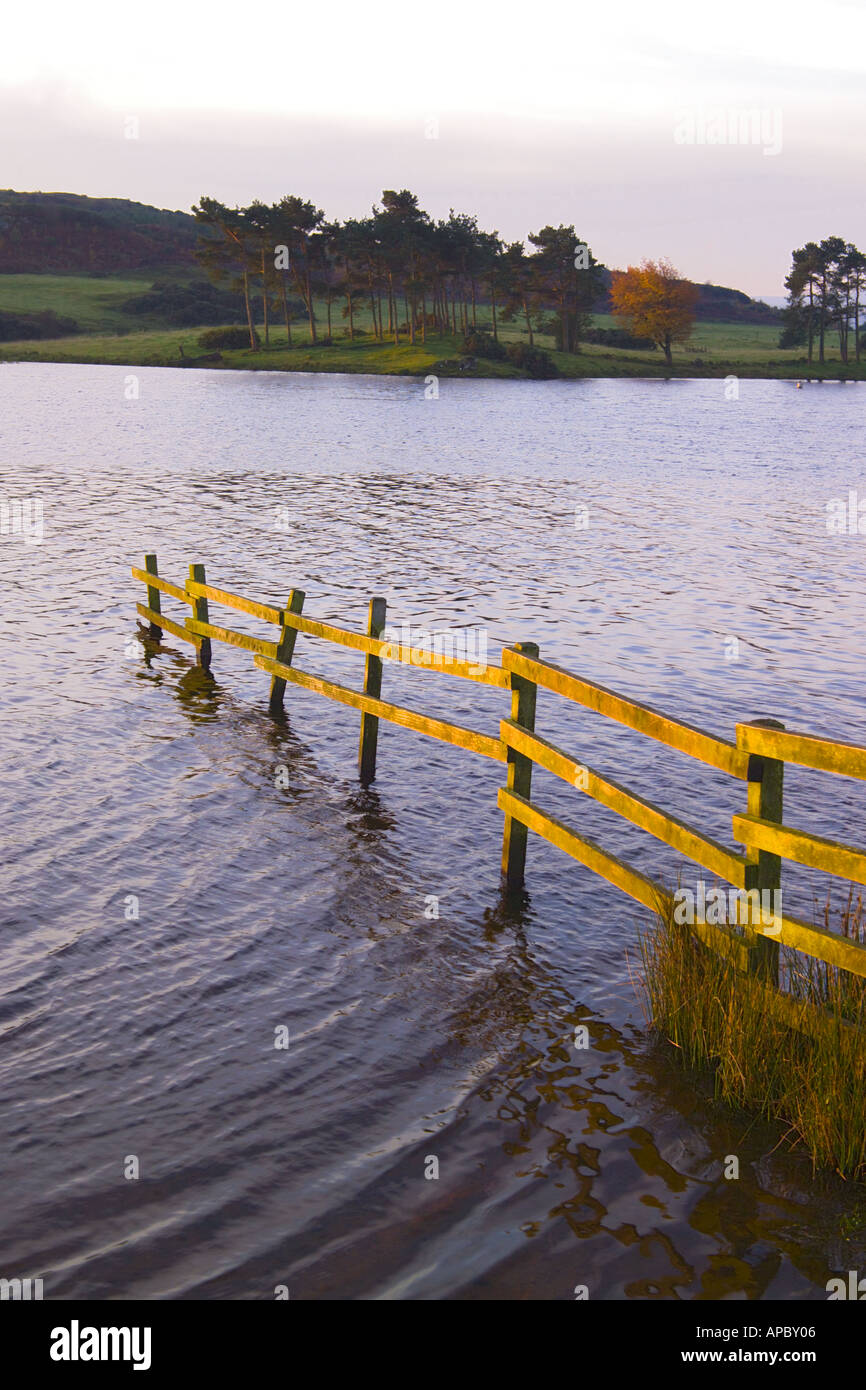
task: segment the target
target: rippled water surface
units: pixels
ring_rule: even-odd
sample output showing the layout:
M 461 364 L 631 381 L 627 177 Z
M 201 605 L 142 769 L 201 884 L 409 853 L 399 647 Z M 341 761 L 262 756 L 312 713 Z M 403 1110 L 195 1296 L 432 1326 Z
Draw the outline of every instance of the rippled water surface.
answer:
M 126 368 L 26 364 L 0 367 L 3 496 L 44 500 L 44 542 L 0 536 L 3 576 L 2 719 L 4 888 L 0 913 L 0 1275 L 43 1276 L 46 1298 L 270 1298 L 284 1284 L 293 1298 L 570 1298 L 579 1283 L 596 1299 L 823 1298 L 830 1273 L 863 1266 L 858 1197 L 780 1146 L 780 1132 L 715 1105 L 648 1036 L 635 986 L 640 908 L 539 839 L 529 841 L 526 902 L 510 909 L 499 896 L 501 766 L 389 724 L 380 729 L 378 778 L 366 791 L 356 777 L 358 714 L 290 686 L 284 724 L 267 716 L 268 679 L 246 652 L 217 645 L 210 680 L 175 638 L 149 658 L 136 638 L 134 563 L 156 550 L 163 575 L 182 584 L 191 561 L 205 562 L 209 582 L 279 605 L 302 586 L 309 615 L 361 630 L 372 594 L 386 596 L 391 620 L 425 628 L 483 627 L 494 661 L 502 644 L 533 639 L 545 657 L 729 738 L 737 720 L 772 715 L 790 726 L 864 741 L 864 537 L 827 535 L 825 502 L 861 485 L 864 387 L 741 382 L 739 401 L 726 401 L 722 382 L 443 383 L 434 402 L 414 380 L 139 369 L 139 399 L 128 400 Z M 742 785 L 542 691 L 537 729 L 587 762 L 731 844 L 731 814 L 744 809 Z M 672 851 L 539 772 L 534 799 L 645 871 L 674 881 L 680 862 Z M 385 666 L 384 697 L 495 734 L 506 694 L 412 668 Z M 785 800 L 793 824 L 862 843 L 866 800 L 857 784 L 790 769 Z M 301 636 L 295 664 L 358 686 L 364 658 Z M 786 867 L 787 909 L 810 914 L 815 883 Z M 271 636 L 258 622 L 213 607 L 212 618 Z M 589 1026 L 589 1050 L 569 1046 L 578 1022 Z M 739 1182 L 723 1178 L 728 1153 L 741 1158 Z M 575 507 L 588 507 L 589 527 L 575 529 Z M 289 1050 L 274 1047 L 277 1028 L 289 1028 Z

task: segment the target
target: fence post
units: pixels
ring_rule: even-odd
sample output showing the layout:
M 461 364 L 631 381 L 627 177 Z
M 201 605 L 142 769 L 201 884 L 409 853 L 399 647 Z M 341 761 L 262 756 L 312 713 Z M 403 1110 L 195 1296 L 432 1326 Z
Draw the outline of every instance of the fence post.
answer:
M 747 813 L 780 824 L 783 818 L 783 784 L 784 764 L 782 760 L 750 753 L 747 766 Z M 746 891 L 757 889 L 762 908 L 764 892 L 769 893 L 774 910 L 781 912 L 781 856 L 770 852 L 747 847 L 744 884 Z M 749 972 L 773 984 L 778 985 L 779 957 L 779 943 L 763 935 L 754 934 L 754 944 Z M 751 722 L 753 726 L 783 731 L 785 725 L 773 719 L 760 719 Z
M 528 834 L 527 827 L 506 813 L 503 836 L 502 873 L 507 889 L 517 889 L 523 885 Z M 512 672 L 510 677 L 512 696 L 511 721 L 534 733 L 537 690 L 535 683 Z M 533 760 L 509 747 L 507 755 L 507 789 L 530 799 Z M 512 649 L 530 659 L 538 660 L 539 646 L 532 642 L 515 643 Z
M 375 776 L 379 717 L 362 712 L 359 751 L 359 776 L 362 783 L 369 783 Z M 364 693 L 378 699 L 381 695 L 382 671 L 382 659 L 368 653 L 365 664 Z M 386 599 L 377 596 L 370 601 L 368 623 L 368 636 L 381 640 L 386 620 Z
M 198 622 L 209 623 L 208 602 L 205 596 L 197 597 L 191 596 L 189 600 L 192 606 L 193 616 Z M 197 649 L 198 664 L 207 671 L 211 668 L 211 639 L 203 636 Z M 189 568 L 189 579 L 201 584 L 206 584 L 205 569 L 204 564 L 191 564 Z
M 291 667 L 298 630 L 283 623 L 275 655 L 276 660 Z M 269 712 L 274 716 L 283 710 L 286 681 L 282 677 L 272 676 L 269 703 Z M 302 611 L 306 593 L 299 589 L 293 589 L 290 594 L 289 601 L 284 611 L 299 615 Z
M 159 588 L 147 585 L 147 606 L 152 612 L 161 613 L 161 598 Z M 145 554 L 145 569 L 148 573 L 158 576 L 157 554 Z M 162 628 L 151 620 L 149 627 L 148 636 L 157 641 L 161 641 L 163 634 Z

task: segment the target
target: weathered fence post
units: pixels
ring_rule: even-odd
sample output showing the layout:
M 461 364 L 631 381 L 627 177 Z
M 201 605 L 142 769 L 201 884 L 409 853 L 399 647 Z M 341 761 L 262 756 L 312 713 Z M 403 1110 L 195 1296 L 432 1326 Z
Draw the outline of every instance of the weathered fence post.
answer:
M 161 600 L 159 588 L 147 585 L 147 605 L 150 610 L 157 613 L 161 613 Z M 158 567 L 156 554 L 145 554 L 145 571 L 158 577 Z M 150 621 L 148 636 L 157 641 L 161 641 L 164 632 L 155 622 Z
M 502 873 L 507 889 L 516 889 L 523 886 L 528 832 L 526 825 L 505 813 L 502 858 Z M 512 696 L 511 721 L 534 733 L 537 690 L 535 683 L 512 672 L 510 676 Z M 533 760 L 509 747 L 507 755 L 507 790 L 530 799 Z M 539 648 L 534 642 L 514 643 L 513 650 L 532 660 L 538 660 Z
M 783 816 L 783 760 L 750 753 L 747 766 L 747 814 L 781 824 Z M 747 847 L 744 886 L 747 891 L 758 890 L 761 913 L 763 909 L 764 893 L 768 893 L 774 912 L 781 914 L 781 856 L 770 852 Z M 778 984 L 779 958 L 779 943 L 761 934 L 755 934 L 750 972 L 773 984 Z M 751 722 L 754 727 L 783 730 L 785 725 L 773 719 L 760 719 Z
M 276 660 L 288 666 L 292 663 L 297 634 L 296 628 L 283 623 L 275 655 Z M 271 682 L 269 705 L 269 712 L 273 715 L 280 713 L 283 709 L 286 680 L 274 675 Z M 301 589 L 292 589 L 285 612 L 301 615 L 306 594 Z
M 359 751 L 359 778 L 364 783 L 372 781 L 375 776 L 379 717 L 362 712 Z M 382 669 L 382 659 L 368 653 L 365 664 L 364 693 L 377 699 L 381 697 Z M 371 599 L 369 610 L 368 635 L 373 638 L 381 639 L 386 619 L 386 599 L 379 597 Z
M 190 600 L 195 620 L 204 623 L 209 623 L 208 603 L 206 597 L 191 596 Z M 207 637 L 200 637 L 200 644 L 197 648 L 198 664 L 207 671 L 211 668 L 211 640 Z M 191 564 L 189 568 L 189 579 L 203 586 L 206 582 L 204 564 Z

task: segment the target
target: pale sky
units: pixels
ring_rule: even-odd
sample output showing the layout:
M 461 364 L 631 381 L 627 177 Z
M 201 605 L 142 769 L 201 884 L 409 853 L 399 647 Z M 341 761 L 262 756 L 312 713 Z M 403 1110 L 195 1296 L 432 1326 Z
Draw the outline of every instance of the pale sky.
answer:
M 548 222 L 573 223 L 598 257 L 612 267 L 665 254 L 684 275 L 769 295 L 780 294 L 793 246 L 834 233 L 866 245 L 862 141 L 866 132 L 866 0 L 726 0 L 723 6 L 695 0 L 622 0 L 604 7 L 554 0 L 539 6 L 445 1 L 412 7 L 403 0 L 253 5 L 86 0 L 78 6 L 52 1 L 5 12 L 0 67 L 2 186 L 124 197 L 184 211 L 205 192 L 231 204 L 297 192 L 339 217 L 365 214 L 385 187 L 410 187 L 434 217 L 455 209 L 477 213 L 481 225 L 514 240 Z

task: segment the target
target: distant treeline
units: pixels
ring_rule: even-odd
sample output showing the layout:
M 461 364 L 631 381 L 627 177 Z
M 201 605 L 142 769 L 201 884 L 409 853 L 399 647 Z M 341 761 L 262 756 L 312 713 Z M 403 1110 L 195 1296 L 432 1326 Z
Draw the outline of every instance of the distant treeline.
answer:
M 592 313 L 609 311 L 611 275 L 572 225 L 545 225 L 528 236 L 529 251 L 522 241 L 506 242 L 497 232 L 480 229 L 476 216 L 451 211 L 448 218 L 435 220 L 420 208 L 416 194 L 406 190 L 386 190 L 367 218 L 332 221 L 310 201 L 290 194 L 271 206 L 255 200 L 250 206 L 231 208 L 206 196 L 192 209 L 201 229 L 195 256 L 215 282 L 235 289 L 242 297 L 251 346 L 255 346 L 254 324 L 263 321 L 266 345 L 271 321 L 281 317 L 291 342 L 294 319 L 290 293 L 304 303 L 305 330 L 313 343 L 319 340 L 314 303 L 324 301 L 328 339 L 332 336 L 334 314 L 346 321 L 349 338 L 355 338 L 358 306 L 368 308 L 374 338 L 425 342 L 427 331 L 466 335 L 479 326 L 479 308 L 483 305 L 485 322 L 497 342 L 500 322 L 520 324 L 532 348 L 536 333 L 552 333 L 561 351 L 578 352 L 582 341 L 630 347 L 645 346 L 627 335 L 605 340 L 592 325 Z M 696 315 L 733 321 L 778 323 L 777 311 L 737 291 L 707 284 L 697 287 Z
M 788 292 L 788 306 L 783 312 L 784 327 L 780 340 L 781 348 L 808 345 L 808 360 L 812 363 L 816 343 L 819 363 L 825 361 L 825 342 L 828 333 L 837 333 L 842 362 L 848 362 L 853 341 L 854 359 L 859 362 L 866 343 L 860 335 L 860 314 L 861 296 L 866 288 L 866 257 L 854 244 L 832 235 L 819 243 L 810 242 L 792 252 L 792 267 L 785 281 Z
M 510 242 L 479 227 L 475 216 L 453 212 L 438 222 L 419 208 L 417 198 L 406 190 L 386 192 L 368 217 L 335 223 L 305 198 L 287 197 L 270 207 L 256 201 L 248 208 L 229 209 L 212 199 L 202 199 L 193 216 L 116 198 L 92 198 L 70 193 L 26 193 L 0 189 L 0 274 L 86 275 L 96 277 L 148 272 L 155 282 L 117 307 L 128 317 L 120 332 L 145 324 L 178 327 L 241 323 L 263 324 L 265 341 L 275 315 L 286 322 L 289 334 L 302 318 L 304 336 L 331 337 L 334 318 L 345 323 L 348 337 L 359 333 L 356 310 L 360 306 L 367 336 L 405 338 L 481 327 L 498 339 L 501 322 L 518 323 L 533 345 L 536 333 L 552 333 L 559 345 L 575 350 L 587 342 L 605 343 L 594 334 L 621 330 L 589 328 L 590 314 L 610 312 L 611 273 L 595 260 L 573 227 L 544 225 L 524 242 Z M 779 313 L 737 291 L 707 283 L 697 286 L 696 318 L 733 322 L 777 323 Z M 619 338 L 606 340 L 610 346 L 637 346 Z M 45 329 L 28 318 L 27 334 Z M 285 258 L 277 263 L 277 246 L 285 247 Z M 263 250 L 266 258 L 264 282 L 260 265 Z
M 265 345 L 273 315 L 282 317 L 290 341 L 292 336 L 291 292 L 302 300 L 310 341 L 318 341 L 314 301 L 324 301 L 328 337 L 332 337 L 334 313 L 346 320 L 349 339 L 354 337 L 359 306 L 369 310 L 374 338 L 425 342 L 428 331 L 467 335 L 478 326 L 479 304 L 489 306 L 492 334 L 497 341 L 499 322 L 518 320 L 525 327 L 531 348 L 536 332 L 554 332 L 562 351 L 576 352 L 591 323 L 591 312 L 607 293 L 604 269 L 572 225 L 544 226 L 529 234 L 530 254 L 519 240 L 508 244 L 497 233 L 480 229 L 476 217 L 451 211 L 448 219 L 435 221 L 418 206 L 417 195 L 407 190 L 385 190 L 368 218 L 329 222 L 313 203 L 290 194 L 271 206 L 258 201 L 245 208 L 230 208 L 206 196 L 192 209 L 203 230 L 195 249 L 197 258 L 214 281 L 235 287 L 243 297 L 252 348 L 256 346 L 254 299 L 261 301 Z

